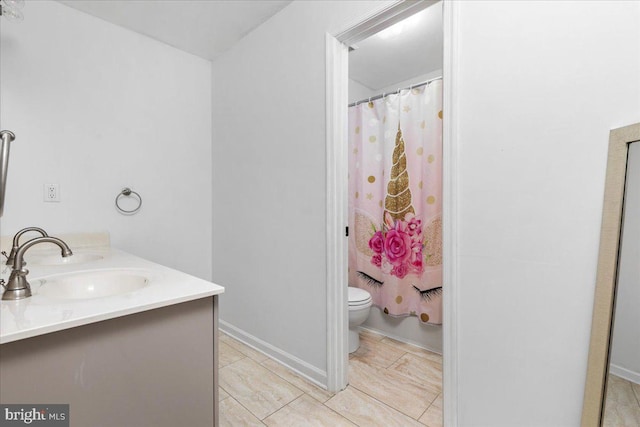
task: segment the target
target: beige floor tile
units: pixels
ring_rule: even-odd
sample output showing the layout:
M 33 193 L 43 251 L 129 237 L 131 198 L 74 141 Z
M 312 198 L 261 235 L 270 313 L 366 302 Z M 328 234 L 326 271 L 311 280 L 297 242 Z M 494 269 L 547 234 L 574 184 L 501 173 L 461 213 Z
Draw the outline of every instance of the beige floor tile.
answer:
M 441 355 L 413 345 L 392 339 L 392 338 L 385 337 L 380 341 L 383 343 L 404 351 L 433 361 L 442 364 L 442 357 Z
M 636 398 L 640 406 L 640 384 L 632 383 L 632 388 L 634 392 Z
M 324 404 L 356 424 L 363 427 L 419 427 L 423 426 L 413 419 L 350 386 L 329 400 Z
M 433 401 L 432 406 L 434 406 L 438 408 L 443 409 L 443 393 L 439 394 L 437 398 Z
M 351 360 L 359 359 L 373 365 L 376 365 L 385 368 L 389 367 L 399 360 L 406 352 L 383 343 L 380 341 L 370 338 L 366 335 L 361 334 L 360 347 L 352 355 Z
M 633 406 L 627 406 L 614 403 L 609 404 L 608 400 L 605 405 L 605 414 L 603 422 L 603 427 L 635 427 L 640 426 L 640 409 L 637 405 Z
M 264 419 L 264 423 L 268 426 L 286 427 L 298 427 L 302 426 L 309 427 L 339 426 L 352 427 L 356 426 L 345 418 L 330 409 L 316 400 L 305 394 L 291 403 L 281 409 L 274 414 Z
M 218 342 L 219 350 L 219 369 L 225 366 L 235 362 L 246 357 L 246 356 L 233 348 L 227 344 L 223 342 Z
M 219 388 L 219 401 L 221 401 L 229 397 L 231 397 L 230 396 L 225 390 L 220 387 Z
M 311 383 L 281 364 L 271 359 L 268 359 L 260 364 L 304 392 L 320 402 L 323 403 L 330 399 L 334 394 Z
M 362 427 L 387 426 L 413 427 L 417 426 L 442 427 L 442 361 L 441 356 L 408 344 L 397 341 L 371 331 L 363 330 L 361 334 L 361 347 L 349 357 L 349 371 L 350 387 L 335 395 L 311 383 L 265 355 L 224 334 L 220 334 L 220 405 L 222 426 L 293 426 L 358 425 Z
M 632 383 L 614 375 L 609 375 L 608 380 L 603 426 L 608 427 L 635 427 L 640 426 L 640 405 L 638 405 L 638 400 L 634 391 Z
M 435 404 L 430 406 L 420 418 L 419 421 L 429 427 L 443 427 L 443 419 L 442 408 L 438 406 L 437 408 Z
M 617 376 L 610 374 L 608 377 L 606 399 L 607 397 L 607 402 L 610 400 L 619 404 L 626 405 L 630 405 L 637 404 L 637 400 L 633 388 L 633 383 Z
M 382 341 L 385 337 L 385 335 L 379 333 L 371 330 L 365 329 L 364 328 L 360 330 L 360 338 L 365 337 L 372 340 L 378 341 Z
M 303 394 L 303 392 L 256 362 L 248 357 L 220 369 L 219 383 L 228 393 L 260 420 L 268 416 Z
M 220 415 L 219 419 L 221 427 L 233 427 L 242 426 L 244 427 L 263 426 L 265 425 L 233 398 L 228 398 L 220 402 Z
M 244 344 L 225 334 L 220 333 L 220 341 L 230 346 L 234 349 L 259 363 L 269 358 L 269 357 L 262 353 Z
M 401 373 L 404 375 L 417 381 L 421 384 L 430 386 L 433 389 L 439 392 L 442 392 L 442 364 L 407 353 L 391 366 L 390 369 Z
M 349 384 L 359 390 L 397 410 L 417 420 L 433 402 L 439 394 L 439 390 L 435 390 L 430 386 L 425 386 L 396 371 L 377 368 L 354 358 L 349 364 Z

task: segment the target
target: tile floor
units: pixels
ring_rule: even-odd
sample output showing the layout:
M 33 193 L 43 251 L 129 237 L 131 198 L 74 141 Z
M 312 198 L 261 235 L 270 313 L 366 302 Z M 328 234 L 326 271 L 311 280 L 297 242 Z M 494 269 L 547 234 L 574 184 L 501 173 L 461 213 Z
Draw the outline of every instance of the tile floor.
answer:
M 603 423 L 603 427 L 635 427 L 640 426 L 640 385 L 631 382 L 611 374 L 608 376 L 607 393 L 605 404 L 605 415 Z
M 220 334 L 220 426 L 327 426 L 442 427 L 442 359 L 440 355 L 367 331 L 362 331 L 360 348 L 349 357 L 349 386 L 338 394 L 330 393 L 312 384 L 271 359 L 224 334 Z

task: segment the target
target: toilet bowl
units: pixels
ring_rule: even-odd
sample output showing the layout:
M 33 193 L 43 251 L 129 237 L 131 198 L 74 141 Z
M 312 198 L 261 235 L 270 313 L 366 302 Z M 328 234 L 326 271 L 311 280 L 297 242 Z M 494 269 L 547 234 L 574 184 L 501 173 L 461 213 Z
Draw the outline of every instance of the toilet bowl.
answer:
M 349 349 L 349 353 L 355 352 L 360 345 L 359 334 L 360 325 L 365 322 L 369 315 L 372 302 L 371 295 L 365 290 L 353 287 L 348 287 L 348 300 L 349 322 L 349 335 L 348 339 Z

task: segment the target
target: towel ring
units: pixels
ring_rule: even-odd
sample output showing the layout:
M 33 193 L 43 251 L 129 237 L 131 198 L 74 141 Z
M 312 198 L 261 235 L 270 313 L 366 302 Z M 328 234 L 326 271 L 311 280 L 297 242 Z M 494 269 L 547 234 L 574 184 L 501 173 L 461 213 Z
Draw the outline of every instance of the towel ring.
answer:
M 115 201 L 116 208 L 121 212 L 127 214 L 132 214 L 137 212 L 141 208 L 142 204 L 142 199 L 140 195 L 136 192 L 131 190 L 130 188 L 126 187 L 116 196 Z M 138 206 L 133 209 L 129 210 L 123 209 L 119 204 L 119 199 L 123 196 L 130 197 L 133 193 L 138 199 Z

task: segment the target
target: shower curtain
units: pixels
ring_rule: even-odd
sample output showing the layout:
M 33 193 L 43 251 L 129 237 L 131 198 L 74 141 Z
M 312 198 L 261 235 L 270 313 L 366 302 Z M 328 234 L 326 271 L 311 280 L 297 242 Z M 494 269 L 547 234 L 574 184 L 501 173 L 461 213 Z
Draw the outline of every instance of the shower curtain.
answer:
M 365 102 L 349 108 L 349 285 L 365 289 L 372 294 L 373 304 L 390 316 L 415 316 L 425 323 L 441 324 L 442 320 L 442 98 L 442 79 L 420 87 L 402 91 L 373 101 Z

